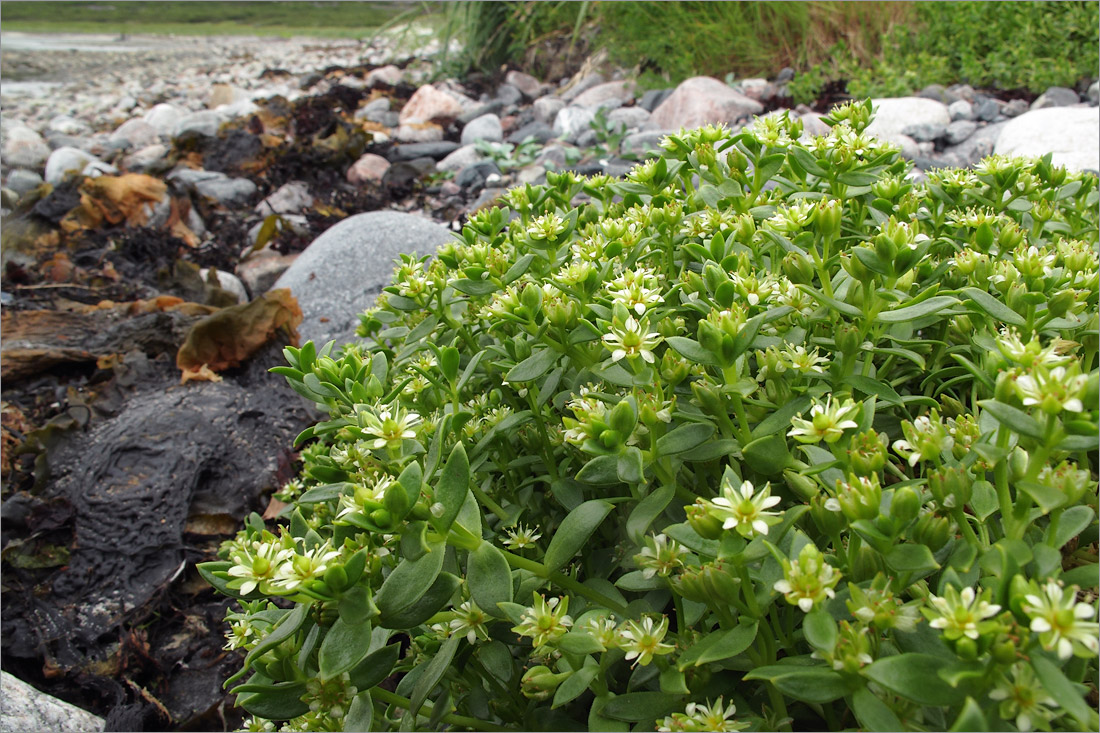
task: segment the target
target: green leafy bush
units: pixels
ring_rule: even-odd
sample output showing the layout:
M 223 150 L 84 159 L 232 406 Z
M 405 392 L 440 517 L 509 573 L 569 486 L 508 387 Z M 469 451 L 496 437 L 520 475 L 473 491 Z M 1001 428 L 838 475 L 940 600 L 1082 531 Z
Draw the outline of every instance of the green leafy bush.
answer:
M 976 87 L 1009 90 L 1023 88 L 1037 94 L 1052 86 L 1074 87 L 1083 79 L 1095 79 L 1100 61 L 1100 2 L 976 2 L 917 2 L 912 22 L 894 27 L 882 45 L 882 53 L 872 58 L 853 52 L 843 41 L 834 46 L 829 59 L 810 67 L 809 79 L 802 80 L 795 101 L 805 102 L 814 99 L 821 84 L 814 88 L 811 79 L 846 79 L 849 92 L 857 96 L 904 96 L 931 84 L 968 83 Z
M 1098 339 L 1097 178 L 1052 167 L 1049 160 L 986 159 L 973 170 L 932 170 L 925 185 L 912 184 L 896 148 L 863 135 L 872 108 L 866 103 L 836 109 L 829 136 L 802 140 L 800 122 L 767 117 L 739 134 L 709 126 L 667 138 L 662 156 L 638 165 L 625 180 L 547 173 L 548 185 L 512 189 L 505 207 L 481 211 L 433 260 L 405 257 L 376 307 L 363 316 L 364 345 L 288 348 L 281 372 L 296 391 L 328 409 L 331 417 L 303 433 L 303 476 L 283 489 L 286 522 L 268 529 L 257 515 L 202 573 L 219 590 L 237 599 L 226 646 L 248 654 L 229 684 L 257 730 L 287 720 L 287 730 L 448 729 L 595 730 L 1090 729 L 1099 722 L 1085 695 L 1096 693 Z

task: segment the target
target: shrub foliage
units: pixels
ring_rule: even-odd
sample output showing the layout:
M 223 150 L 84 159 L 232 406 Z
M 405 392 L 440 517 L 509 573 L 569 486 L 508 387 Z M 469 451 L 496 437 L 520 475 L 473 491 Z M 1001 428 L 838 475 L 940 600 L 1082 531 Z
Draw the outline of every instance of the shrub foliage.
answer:
M 719 126 L 680 132 L 624 179 L 548 173 L 547 185 L 512 189 L 504 207 L 481 211 L 433 260 L 404 258 L 376 307 L 363 316 L 361 345 L 289 348 L 280 374 L 330 416 L 301 435 L 303 474 L 279 494 L 289 504 L 276 528 L 254 516 L 202 574 L 234 599 L 227 647 L 247 653 L 230 685 L 254 729 L 333 730 L 466 728 L 480 730 L 1096 729 L 1097 631 L 1097 179 L 1034 160 L 987 158 L 973 170 L 938 170 L 914 185 L 896 148 L 863 134 L 872 108 L 865 102 L 834 110 L 830 135 L 806 140 L 786 116 L 761 119 L 737 135 Z

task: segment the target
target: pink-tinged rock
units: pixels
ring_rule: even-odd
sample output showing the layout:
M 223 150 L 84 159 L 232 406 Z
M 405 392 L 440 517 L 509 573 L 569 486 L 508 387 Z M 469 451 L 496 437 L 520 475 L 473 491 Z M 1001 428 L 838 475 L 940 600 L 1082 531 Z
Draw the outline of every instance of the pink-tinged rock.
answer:
M 269 290 L 275 282 L 293 263 L 299 257 L 299 253 L 283 255 L 272 249 L 264 248 L 239 263 L 237 267 L 237 275 L 252 294 L 257 296 Z
M 386 171 L 390 166 L 390 162 L 381 156 L 370 153 L 365 153 L 347 170 L 346 177 L 349 182 L 355 184 L 369 183 L 374 184 L 380 184 Z
M 540 82 L 534 77 L 528 74 L 518 71 L 513 70 L 508 72 L 505 78 L 505 83 L 512 85 L 516 88 L 529 100 L 538 97 L 542 86 Z
M 365 80 L 367 86 L 372 87 L 382 84 L 390 86 L 395 86 L 403 80 L 404 76 L 403 71 L 394 65 L 387 65 L 374 69 L 368 73 Z
M 440 125 L 432 123 L 411 123 L 399 125 L 395 133 L 395 139 L 399 142 L 407 143 L 424 142 L 435 142 L 442 141 L 444 134 L 443 129 Z
M 663 129 L 693 128 L 712 123 L 733 123 L 744 117 L 761 113 L 764 109 L 760 103 L 734 90 L 719 80 L 709 77 L 694 77 L 681 83 L 668 98 L 654 110 L 651 120 L 655 125 Z
M 402 125 L 417 123 L 442 122 L 453 120 L 463 113 L 463 108 L 460 102 L 447 93 L 437 90 L 430 85 L 423 85 L 414 93 L 400 113 L 399 120 Z
M 621 104 L 633 98 L 634 83 L 630 81 L 611 81 L 591 87 L 574 98 L 571 103 L 576 106 L 597 107 L 617 102 Z

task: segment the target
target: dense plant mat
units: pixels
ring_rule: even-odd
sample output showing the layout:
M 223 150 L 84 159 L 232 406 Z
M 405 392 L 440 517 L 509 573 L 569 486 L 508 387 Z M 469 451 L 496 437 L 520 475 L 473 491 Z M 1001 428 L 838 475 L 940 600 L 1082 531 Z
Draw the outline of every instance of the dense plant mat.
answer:
M 667 137 L 662 155 L 637 166 L 625 179 L 548 173 L 546 185 L 511 189 L 503 207 L 481 211 L 433 260 L 406 258 L 360 329 L 364 344 L 287 347 L 280 375 L 330 415 L 301 435 L 303 472 L 277 495 L 288 504 L 274 527 L 256 516 L 201 574 L 239 604 L 230 612 L 227 648 L 244 652 L 242 668 L 227 683 L 255 730 L 451 729 L 588 730 L 1096 729 L 1098 372 L 1097 178 L 1038 161 L 989 157 L 972 170 L 937 170 L 915 186 L 896 147 L 864 135 L 872 107 L 862 102 L 834 110 L 830 135 L 806 140 L 786 115 L 758 120 L 739 134 L 711 126 Z

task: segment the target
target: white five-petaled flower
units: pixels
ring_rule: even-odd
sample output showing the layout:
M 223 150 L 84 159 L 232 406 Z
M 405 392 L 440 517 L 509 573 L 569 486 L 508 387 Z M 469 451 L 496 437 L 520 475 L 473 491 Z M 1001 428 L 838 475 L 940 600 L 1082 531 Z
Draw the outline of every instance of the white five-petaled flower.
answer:
M 231 558 L 235 564 L 227 572 L 235 579 L 229 582 L 229 587 L 239 590 L 242 595 L 247 595 L 261 584 L 266 584 L 273 580 L 279 567 L 291 552 L 272 537 L 269 541 L 254 540 L 251 548 L 244 547 L 232 553 Z
M 536 649 L 547 645 L 564 635 L 573 624 L 573 620 L 566 612 L 568 608 L 569 597 L 545 599 L 541 594 L 533 593 L 534 601 L 533 606 L 526 608 L 521 617 L 520 623 L 511 629 L 514 633 L 532 638 Z
M 1001 609 L 1000 605 L 987 603 L 986 597 L 990 595 L 988 591 L 979 596 L 972 587 L 965 588 L 960 592 L 952 585 L 948 585 L 943 597 L 930 594 L 928 600 L 934 610 L 922 609 L 929 620 L 929 626 L 944 631 L 944 636 L 951 640 L 964 636 L 976 641 L 982 633 L 980 625 L 984 620 L 996 615 Z
M 1039 595 L 1029 594 L 1025 596 L 1024 610 L 1031 619 L 1030 629 L 1040 634 L 1040 642 L 1045 649 L 1056 651 L 1060 658 L 1065 659 L 1071 657 L 1076 647 L 1094 656 L 1100 653 L 1100 624 L 1088 620 L 1096 616 L 1097 611 L 1091 604 L 1075 600 L 1077 587 L 1073 586 L 1067 591 L 1056 581 L 1052 580 L 1043 585 Z
M 608 286 L 608 291 L 616 303 L 620 303 L 629 310 L 633 311 L 639 316 L 644 315 L 646 311 L 664 301 L 655 276 L 651 268 L 640 268 L 636 270 L 624 270 L 621 275 L 610 282 Z
M 1030 664 L 1018 663 L 1011 668 L 1011 680 L 1007 674 L 999 675 L 993 690 L 989 692 L 990 699 L 999 702 L 998 711 L 1001 718 L 1008 720 L 1015 719 L 1016 727 L 1021 731 L 1031 731 L 1035 722 L 1045 723 L 1058 716 L 1058 704 L 1046 691 L 1038 681 Z
M 644 666 L 648 665 L 654 655 L 662 655 L 670 653 L 675 649 L 672 645 L 661 643 L 668 629 L 668 618 L 663 616 L 659 624 L 655 626 L 652 618 L 647 616 L 639 623 L 633 620 L 627 621 L 619 631 L 619 646 L 626 652 L 625 660 L 635 660 L 633 666 L 640 664 Z
M 684 552 L 682 547 L 674 540 L 670 540 L 664 533 L 653 536 L 645 536 L 646 545 L 634 558 L 636 563 L 642 570 L 643 576 L 648 579 L 658 575 L 666 577 L 676 568 L 684 565 L 681 556 Z
M 692 702 L 688 703 L 683 713 L 675 713 L 664 718 L 657 728 L 659 732 L 671 733 L 681 731 L 693 731 L 728 732 L 745 730 L 750 724 L 731 719 L 736 712 L 736 705 L 731 702 L 728 706 L 724 704 L 722 695 L 712 704 L 707 704 Z
M 1028 373 L 1021 376 L 1016 380 L 1016 388 L 1025 406 L 1035 405 L 1048 414 L 1054 415 L 1064 411 L 1081 413 L 1084 407 L 1080 396 L 1084 390 L 1088 379 L 1088 375 L 1069 373 L 1065 367 L 1059 366 L 1049 370 L 1037 366 Z
M 723 477 L 720 496 L 712 500 L 704 500 L 704 504 L 711 515 L 723 522 L 723 529 L 734 529 L 743 536 L 750 539 L 756 535 L 767 535 L 769 524 L 779 520 L 772 520 L 779 513 L 767 510 L 780 502 L 780 497 L 770 495 L 770 483 L 766 483 L 757 493 L 751 481 L 743 481 L 737 489 L 733 485 L 733 481 L 728 477 Z
M 827 562 L 816 546 L 811 543 L 804 546 L 795 561 L 784 560 L 784 578 L 774 583 L 773 589 L 783 594 L 790 605 L 796 605 L 805 613 L 809 613 L 815 605 L 835 596 L 835 587 L 842 575 Z
M 328 541 L 312 549 L 305 549 L 300 553 L 289 554 L 277 570 L 272 585 L 289 592 L 294 590 L 305 581 L 322 576 L 334 559 L 340 556 L 340 552 L 332 548 Z
M 506 530 L 508 537 L 503 543 L 511 549 L 521 550 L 536 545 L 536 542 L 542 535 L 533 529 L 521 524 L 512 529 Z
M 857 428 L 858 424 L 853 418 L 858 415 L 859 405 L 849 398 L 834 406 L 831 394 L 824 405 L 815 402 L 811 409 L 811 418 L 808 420 L 796 417 L 791 420 L 793 427 L 787 434 L 802 443 L 816 443 L 823 440 L 827 443 L 835 443 L 841 438 L 845 430 Z
M 374 449 L 389 447 L 399 448 L 403 439 L 412 439 L 416 437 L 415 428 L 422 422 L 418 413 L 406 411 L 399 407 L 392 409 L 386 406 L 375 414 L 369 410 L 361 410 L 360 415 L 362 426 L 367 434 L 375 436 L 375 440 L 371 444 Z
M 611 332 L 603 336 L 604 345 L 612 351 L 612 361 L 616 362 L 625 357 L 631 359 L 640 356 L 648 363 L 654 363 L 655 359 L 653 349 L 661 342 L 661 336 L 655 332 L 646 332 L 649 323 L 644 320 L 640 322 L 630 315 L 621 327 L 612 324 Z

